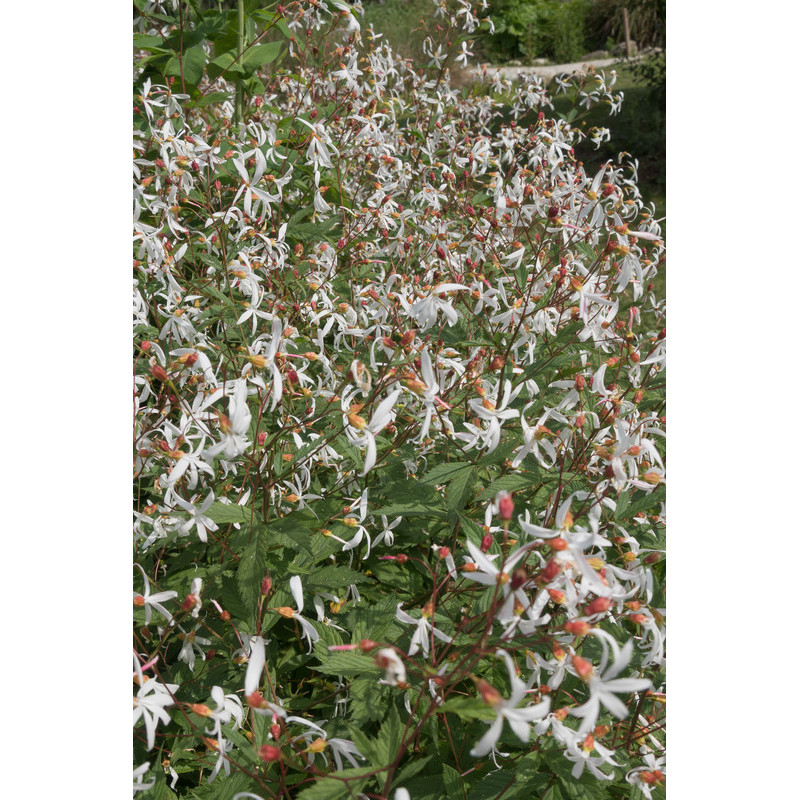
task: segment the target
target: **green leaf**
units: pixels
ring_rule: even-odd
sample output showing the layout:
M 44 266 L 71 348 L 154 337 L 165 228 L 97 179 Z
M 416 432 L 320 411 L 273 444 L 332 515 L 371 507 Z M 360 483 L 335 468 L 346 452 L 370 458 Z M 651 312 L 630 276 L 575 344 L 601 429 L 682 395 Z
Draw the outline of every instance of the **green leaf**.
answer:
M 212 80 L 218 77 L 224 73 L 229 77 L 233 75 L 245 75 L 245 70 L 236 58 L 236 53 L 232 51 L 228 51 L 223 53 L 208 63 L 208 75 Z
M 280 53 L 283 44 L 279 42 L 269 42 L 271 43 L 259 44 L 254 46 L 245 51 L 242 59 L 242 63 L 245 69 L 250 72 L 260 67 L 275 61 Z
M 250 523 L 253 519 L 252 512 L 243 506 L 236 504 L 228 504 L 217 501 L 212 504 L 205 515 L 218 524 L 241 523 Z
M 183 54 L 182 61 L 177 55 L 172 57 L 167 63 L 164 74 L 170 76 L 174 76 L 180 78 L 182 74 L 184 80 L 188 87 L 196 87 L 202 79 L 203 73 L 206 63 L 206 55 L 201 45 L 198 44 L 187 49 Z
M 431 485 L 415 480 L 405 480 L 400 482 L 390 484 L 382 488 L 381 492 L 386 499 L 387 504 L 377 509 L 372 513 L 388 516 L 430 516 L 442 518 L 447 517 L 447 512 L 441 496 Z
M 346 797 L 354 797 L 360 792 L 370 779 L 370 773 L 374 771 L 372 767 L 354 768 L 338 771 L 335 778 L 327 777 L 317 781 L 310 786 L 304 789 L 295 796 L 299 800 L 339 800 Z
M 342 566 L 328 565 L 319 569 L 311 570 L 305 583 L 311 588 L 343 589 L 352 584 L 366 583 L 370 581 L 369 577 L 358 571 Z
M 381 728 L 375 744 L 378 757 L 377 766 L 389 765 L 400 755 L 398 748 L 401 743 L 402 734 L 405 726 L 401 720 L 396 706 L 392 706 L 388 715 Z M 404 746 L 403 754 L 406 748 Z
M 516 775 L 506 770 L 501 770 L 481 777 L 467 794 L 466 800 L 491 800 L 501 795 L 503 800 L 510 800 L 520 787 L 516 782 Z
M 266 549 L 257 536 L 242 554 L 237 573 L 237 583 L 242 602 L 246 608 L 253 609 L 257 605 L 261 590 L 261 583 L 265 576 L 267 563 Z
M 259 784 L 251 777 L 241 772 L 233 772 L 229 777 L 220 776 L 212 783 L 203 785 L 194 792 L 193 797 L 204 800 L 232 800 L 236 794 L 247 791 L 258 792 Z
M 450 511 L 460 511 L 465 505 L 471 494 L 476 468 L 470 464 L 470 467 L 461 471 L 451 479 L 446 495 L 447 501 L 447 506 Z
M 522 490 L 528 488 L 534 484 L 539 483 L 541 479 L 539 473 L 528 473 L 517 472 L 500 477 L 492 482 L 483 489 L 480 496 L 483 498 L 492 498 L 501 491 L 505 491 L 510 493 Z
M 443 771 L 442 778 L 447 797 L 451 800 L 456 800 L 465 796 L 461 774 L 454 768 L 447 764 L 443 764 Z
M 330 652 L 325 649 L 316 648 L 315 654 L 321 663 L 314 668 L 316 671 L 331 675 L 363 675 L 367 673 L 374 673 L 377 680 L 379 670 L 373 658 L 354 651 Z
M 159 36 L 152 36 L 139 33 L 133 34 L 133 48 L 155 53 L 172 53 L 172 50 L 166 46 L 163 38 Z
M 457 477 L 462 471 L 471 469 L 473 466 L 471 462 L 456 461 L 436 465 L 420 478 L 420 482 L 425 484 L 434 485 L 445 484 Z
M 379 683 L 375 675 L 361 676 L 355 679 L 350 686 L 348 712 L 350 719 L 354 725 L 364 726 L 366 723 L 380 721 L 384 716 L 390 689 L 386 686 Z
M 455 697 L 446 701 L 435 709 L 440 713 L 453 713 L 465 720 L 493 720 L 496 716 L 496 712 L 482 701 L 478 698 L 464 697 Z
M 396 778 L 394 779 L 393 784 L 400 786 L 424 769 L 433 756 L 428 756 L 421 758 L 415 756 L 399 771 Z
M 659 486 L 655 490 L 640 497 L 630 503 L 625 510 L 625 519 L 631 519 L 639 513 L 648 511 L 664 501 L 666 494 L 666 490 L 664 486 Z
M 614 518 L 619 521 L 627 518 L 626 511 L 630 504 L 632 492 L 623 492 L 617 497 L 616 507 L 614 515 Z

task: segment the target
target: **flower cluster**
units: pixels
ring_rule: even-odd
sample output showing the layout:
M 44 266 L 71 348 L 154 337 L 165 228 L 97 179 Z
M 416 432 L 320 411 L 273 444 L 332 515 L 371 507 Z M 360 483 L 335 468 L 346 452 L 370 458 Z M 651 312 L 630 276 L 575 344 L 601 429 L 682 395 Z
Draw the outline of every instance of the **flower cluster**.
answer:
M 532 75 L 514 82 L 483 73 L 468 88 L 454 88 L 449 69 L 470 55 L 470 35 L 485 23 L 485 2 L 435 0 L 427 23 L 426 70 L 405 61 L 359 23 L 357 4 L 298 0 L 251 17 L 256 36 L 240 60 L 266 66 L 245 81 L 212 37 L 215 10 L 199 16 L 182 61 L 157 74 L 158 54 L 136 59 L 134 163 L 134 547 L 135 793 L 187 792 L 208 781 L 237 797 L 437 797 L 436 785 L 456 795 L 485 780 L 504 796 L 539 796 L 556 781 L 593 779 L 626 792 L 635 784 L 649 795 L 663 785 L 664 579 L 664 305 L 651 283 L 665 259 L 661 230 L 636 187 L 635 163 L 607 163 L 590 175 L 579 159 L 581 148 L 606 135 L 553 113 L 548 88 Z M 139 42 L 182 42 L 182 5 L 141 1 L 137 18 Z M 618 102 L 611 77 L 587 72 L 558 82 L 579 107 Z M 208 65 L 186 89 L 193 58 Z M 246 97 L 241 120 L 230 98 L 239 93 Z

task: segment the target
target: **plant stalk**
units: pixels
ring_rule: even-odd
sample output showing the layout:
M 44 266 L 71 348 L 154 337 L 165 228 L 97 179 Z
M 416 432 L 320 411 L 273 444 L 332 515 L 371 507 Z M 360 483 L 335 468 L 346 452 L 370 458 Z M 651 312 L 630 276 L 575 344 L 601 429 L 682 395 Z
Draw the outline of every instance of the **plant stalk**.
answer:
M 237 0 L 238 12 L 237 47 L 239 61 L 241 61 L 242 56 L 245 46 L 245 23 L 244 0 Z M 243 84 L 241 76 L 237 76 L 234 115 L 234 123 L 239 124 L 243 121 L 244 91 Z

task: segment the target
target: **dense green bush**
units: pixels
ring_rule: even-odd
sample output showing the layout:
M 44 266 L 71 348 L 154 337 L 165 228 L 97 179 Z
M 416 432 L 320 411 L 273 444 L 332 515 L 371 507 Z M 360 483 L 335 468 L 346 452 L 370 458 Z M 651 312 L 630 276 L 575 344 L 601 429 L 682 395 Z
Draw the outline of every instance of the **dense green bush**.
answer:
M 586 20 L 592 6 L 591 0 L 509 0 L 494 0 L 490 6 L 490 13 L 496 31 L 486 45 L 488 51 L 495 60 L 519 59 L 529 61 L 541 57 L 549 58 L 557 62 L 567 62 L 578 59 L 587 51 L 586 43 L 587 31 Z
M 666 0 L 594 0 L 587 13 L 587 27 L 591 32 L 591 44 L 600 47 L 609 37 L 616 42 L 624 42 L 624 25 L 623 8 L 628 8 L 630 37 L 641 47 L 666 47 Z

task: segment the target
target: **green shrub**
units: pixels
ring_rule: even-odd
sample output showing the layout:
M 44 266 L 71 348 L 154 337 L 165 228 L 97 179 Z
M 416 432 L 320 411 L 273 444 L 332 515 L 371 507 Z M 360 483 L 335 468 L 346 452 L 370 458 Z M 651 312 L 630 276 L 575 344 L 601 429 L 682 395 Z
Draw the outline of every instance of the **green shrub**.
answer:
M 501 0 L 495 0 L 490 7 L 490 14 L 495 26 L 495 33 L 486 46 L 492 57 L 499 61 L 517 58 L 528 61 L 541 57 L 546 57 L 558 62 L 566 62 L 579 59 L 586 51 L 586 19 L 592 5 L 591 0 Z
M 593 47 L 599 47 L 609 36 L 616 42 L 624 41 L 624 25 L 623 8 L 628 8 L 630 37 L 641 47 L 666 47 L 666 0 L 594 0 L 587 13 L 587 25 L 590 32 L 590 41 Z

